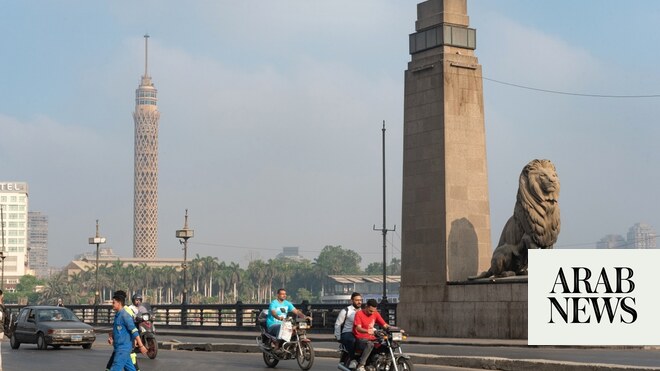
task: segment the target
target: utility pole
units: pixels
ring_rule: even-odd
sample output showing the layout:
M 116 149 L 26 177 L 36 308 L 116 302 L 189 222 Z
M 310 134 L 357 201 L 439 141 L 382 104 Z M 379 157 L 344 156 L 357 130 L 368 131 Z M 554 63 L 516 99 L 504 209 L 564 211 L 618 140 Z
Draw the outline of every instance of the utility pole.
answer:
M 383 294 L 381 304 L 384 311 L 384 305 L 388 304 L 387 297 L 387 275 L 386 271 L 387 267 L 386 254 L 386 241 L 387 231 L 396 231 L 396 224 L 392 230 L 386 228 L 386 178 L 385 155 L 385 122 L 383 119 L 382 136 L 382 169 L 383 179 L 382 183 L 383 193 L 383 221 L 381 229 L 376 229 L 375 225 L 373 226 L 373 230 L 382 232 L 383 242 Z

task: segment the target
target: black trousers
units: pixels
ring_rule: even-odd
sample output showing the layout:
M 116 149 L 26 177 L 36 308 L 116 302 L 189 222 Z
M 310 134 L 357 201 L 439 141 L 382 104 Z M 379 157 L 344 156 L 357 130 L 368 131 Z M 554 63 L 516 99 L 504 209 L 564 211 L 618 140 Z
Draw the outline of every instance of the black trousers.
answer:
M 351 359 L 353 359 L 355 355 L 355 345 L 356 341 L 355 337 L 352 332 L 345 332 L 341 334 L 340 342 L 346 349 Z

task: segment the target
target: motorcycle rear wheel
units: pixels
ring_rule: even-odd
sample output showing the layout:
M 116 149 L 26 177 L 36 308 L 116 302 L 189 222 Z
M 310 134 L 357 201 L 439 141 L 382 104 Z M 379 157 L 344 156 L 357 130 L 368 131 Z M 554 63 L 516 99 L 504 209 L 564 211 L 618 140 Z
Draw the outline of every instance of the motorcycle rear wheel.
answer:
M 296 355 L 296 359 L 299 366 L 301 370 L 305 371 L 309 370 L 313 365 L 315 356 L 315 352 L 310 342 L 300 342 L 300 347 L 299 351 Z
M 263 352 L 263 358 L 265 363 L 267 367 L 272 368 L 274 368 L 279 362 L 280 361 L 271 354 L 267 352 Z
M 146 339 L 146 343 L 145 345 L 147 349 L 147 354 L 148 358 L 153 359 L 155 359 L 157 355 L 158 351 L 158 346 L 157 342 L 155 338 L 151 337 Z
M 398 371 L 413 371 L 413 363 L 408 359 L 404 358 L 400 357 L 402 358 L 398 358 L 396 362 Z

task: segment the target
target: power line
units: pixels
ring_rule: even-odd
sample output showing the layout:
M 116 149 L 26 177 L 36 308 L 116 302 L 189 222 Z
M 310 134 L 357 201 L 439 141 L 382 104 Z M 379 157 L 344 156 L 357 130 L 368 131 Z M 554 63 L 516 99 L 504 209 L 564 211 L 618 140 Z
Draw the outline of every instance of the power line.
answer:
M 485 80 L 500 84 L 523 89 L 548 93 L 564 95 L 575 96 L 598 98 L 623 98 L 627 99 L 644 98 L 660 98 L 660 94 L 638 95 L 615 95 L 601 94 L 579 93 L 546 89 L 539 88 L 517 84 L 507 82 L 489 78 L 481 76 L 483 80 Z
M 254 250 L 258 250 L 273 251 L 282 252 L 282 248 L 273 248 L 252 246 L 238 245 L 226 244 L 205 242 L 201 242 L 197 241 L 193 242 L 191 240 L 190 244 L 208 246 L 230 248 L 241 249 Z M 347 249 L 354 251 L 361 255 L 371 255 L 382 254 L 379 252 L 359 252 L 352 249 L 346 248 Z M 322 252 L 322 250 L 299 250 L 299 252 L 318 253 Z

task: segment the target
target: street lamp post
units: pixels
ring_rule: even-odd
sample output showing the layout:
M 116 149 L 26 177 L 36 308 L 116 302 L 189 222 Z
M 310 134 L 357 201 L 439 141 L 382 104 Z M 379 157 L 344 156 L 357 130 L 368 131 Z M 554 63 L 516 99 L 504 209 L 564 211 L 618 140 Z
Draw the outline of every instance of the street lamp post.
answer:
M 94 323 L 97 323 L 97 319 L 98 307 L 100 297 L 98 273 L 99 273 L 99 245 L 106 243 L 106 238 L 100 236 L 99 231 L 99 222 L 97 218 L 96 223 L 96 232 L 95 237 L 88 238 L 89 244 L 96 245 L 96 250 L 95 273 L 95 288 L 94 311 Z
M 182 265 L 183 273 L 183 277 L 182 310 L 181 317 L 182 325 L 186 325 L 187 319 L 187 307 L 186 309 L 187 301 L 187 244 L 188 240 L 194 236 L 194 230 L 188 228 L 188 210 L 186 209 L 184 224 L 183 229 L 177 230 L 176 233 L 176 238 L 178 238 L 180 243 L 183 244 L 184 256 L 184 260 Z

